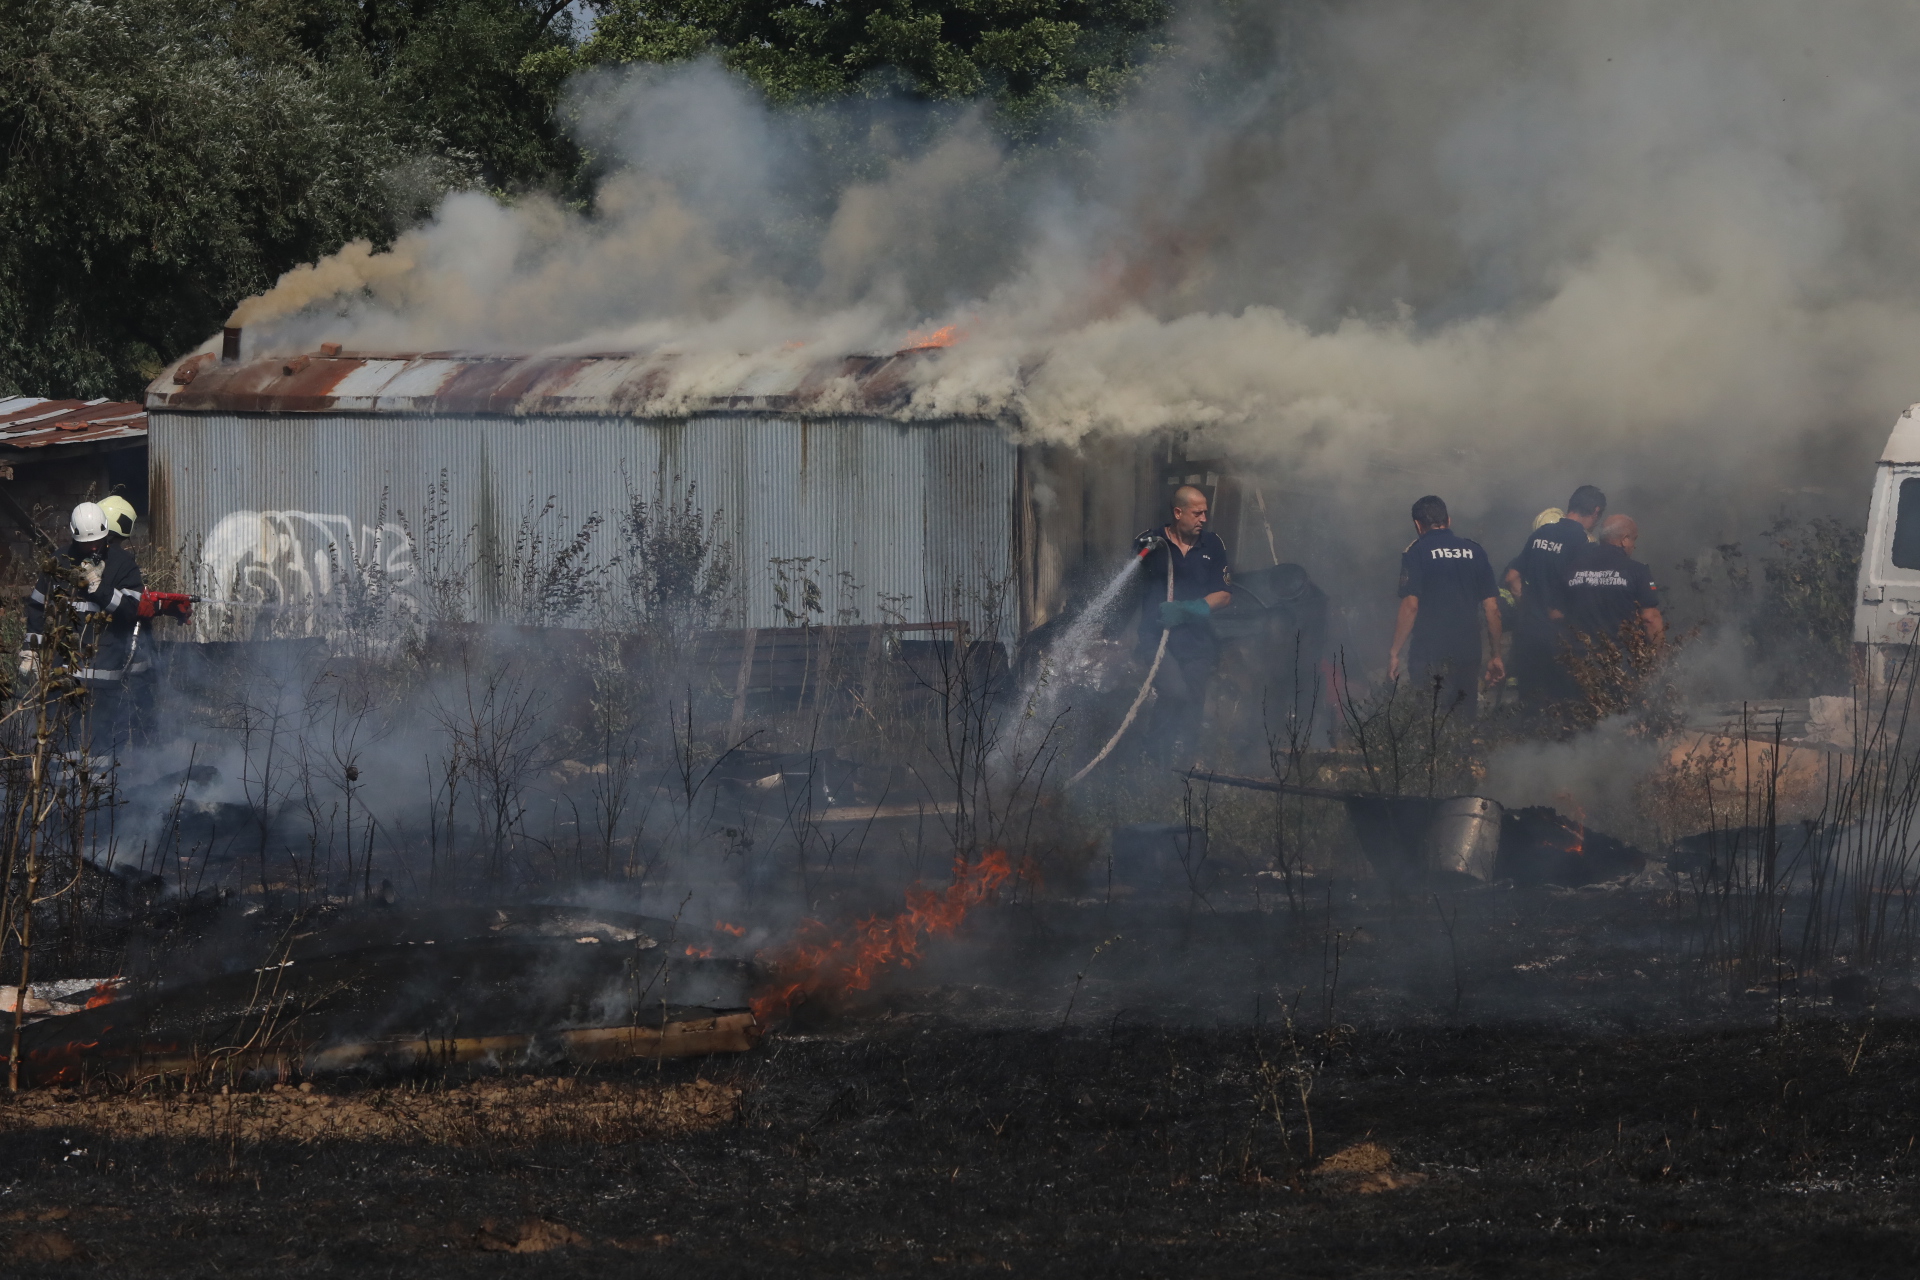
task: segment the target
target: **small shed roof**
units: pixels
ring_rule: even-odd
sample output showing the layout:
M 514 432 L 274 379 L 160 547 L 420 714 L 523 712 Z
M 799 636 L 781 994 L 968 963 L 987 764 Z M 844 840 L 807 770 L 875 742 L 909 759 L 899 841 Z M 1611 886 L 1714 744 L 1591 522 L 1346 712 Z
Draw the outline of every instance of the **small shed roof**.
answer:
M 30 462 L 135 445 L 144 440 L 149 422 L 145 408 L 137 403 L 104 400 L 58 400 L 27 396 L 0 397 L 0 457 L 19 462 Z
M 178 361 L 148 387 L 147 408 L 195 412 L 465 414 L 516 416 L 667 416 L 716 411 L 760 411 L 799 415 L 891 414 L 907 407 L 913 387 L 905 374 L 925 349 L 824 361 L 796 357 L 790 364 L 742 357 L 737 365 L 703 356 L 696 367 L 688 357 L 663 351 L 561 355 L 351 352 L 326 343 L 317 352 L 222 361 L 207 351 Z

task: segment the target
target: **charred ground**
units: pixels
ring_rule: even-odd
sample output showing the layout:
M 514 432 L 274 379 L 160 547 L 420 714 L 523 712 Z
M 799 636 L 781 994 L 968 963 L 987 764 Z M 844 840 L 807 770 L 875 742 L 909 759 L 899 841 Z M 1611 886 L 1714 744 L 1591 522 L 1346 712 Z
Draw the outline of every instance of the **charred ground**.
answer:
M 489 1072 L 316 1080 L 313 1090 L 39 1093 L 0 1109 L 8 1181 L 0 1206 L 16 1257 L 54 1269 L 83 1256 L 130 1274 L 497 1271 L 500 1253 L 537 1252 L 555 1272 L 844 1274 L 849 1271 L 1138 1275 L 1276 1268 L 1308 1274 L 1908 1274 L 1919 1251 L 1910 1218 L 1920 1115 L 1907 1084 L 1920 1064 L 1920 1002 L 1906 983 L 1811 972 L 1740 990 L 1685 956 L 1697 906 L 1660 890 L 1480 890 L 1419 898 L 1326 883 L 1317 907 L 1044 901 L 984 908 L 958 937 L 870 992 L 803 1007 L 752 1054 L 497 1077 Z M 263 1123 L 274 1111 L 380 1118 L 320 1128 Z M 164 1129 L 131 1115 L 141 1107 L 199 1117 Z
M 760 702 L 613 644 L 560 666 L 521 639 L 337 658 L 315 649 L 238 648 L 214 675 L 172 672 L 180 739 L 113 776 L 59 767 L 38 735 L 16 734 L 10 804 L 55 789 L 8 886 L 22 937 L 0 956 L 39 983 L 123 975 L 114 1003 L 23 1028 L 22 1049 L 74 1046 L 53 1086 L 0 1103 L 0 1232 L 18 1265 L 55 1269 L 87 1258 L 129 1274 L 494 1271 L 502 1254 L 539 1254 L 550 1271 L 839 1273 L 871 1269 L 1141 1275 L 1276 1267 L 1316 1274 L 1906 1271 L 1916 1117 L 1902 1090 L 1920 1046 L 1909 826 L 1920 759 L 1898 736 L 1817 751 L 1714 735 L 1678 756 L 1656 751 L 1636 810 L 1554 822 L 1569 855 L 1602 844 L 1587 820 L 1647 853 L 1599 885 L 1565 874 L 1472 884 L 1374 858 L 1339 793 L 1426 802 L 1475 791 L 1493 742 L 1418 698 L 1240 706 L 1228 769 L 1287 782 L 1286 795 L 1198 785 L 1148 758 L 1117 758 L 1078 790 L 1059 781 L 1119 720 L 1112 696 L 1076 728 L 983 647 L 819 646 L 797 691 Z M 570 1058 L 541 1037 L 676 1025 L 743 1005 L 770 1014 L 735 1051 L 661 1061 Z M 804 1001 L 762 1006 L 800 939 L 889 945 L 874 981 L 799 982 Z M 466 1059 L 337 1049 L 492 1037 L 522 1040 Z M 132 1021 L 164 1051 L 106 1052 L 94 1034 Z M 968 913 L 902 933 L 929 895 Z

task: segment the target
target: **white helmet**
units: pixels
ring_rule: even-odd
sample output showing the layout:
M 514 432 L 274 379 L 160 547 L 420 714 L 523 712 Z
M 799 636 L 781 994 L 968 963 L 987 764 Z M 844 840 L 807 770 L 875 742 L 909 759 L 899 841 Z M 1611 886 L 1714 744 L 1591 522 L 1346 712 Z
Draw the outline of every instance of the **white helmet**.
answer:
M 78 543 L 89 543 L 101 540 L 107 537 L 109 530 L 105 514 L 97 503 L 84 502 L 74 508 L 69 522 L 74 541 Z

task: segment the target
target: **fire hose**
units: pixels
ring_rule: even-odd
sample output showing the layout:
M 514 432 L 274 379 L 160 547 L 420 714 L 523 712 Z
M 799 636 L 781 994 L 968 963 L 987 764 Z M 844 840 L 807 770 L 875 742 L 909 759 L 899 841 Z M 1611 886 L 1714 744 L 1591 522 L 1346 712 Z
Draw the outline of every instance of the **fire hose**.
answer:
M 137 615 L 139 619 L 150 619 L 160 616 L 168 616 L 191 622 L 193 605 L 201 601 L 201 597 L 181 593 L 150 591 L 143 591 L 140 596 Z
M 1140 689 L 1122 722 L 1097 755 L 1067 781 L 1066 786 L 1075 786 L 1110 754 L 1133 723 L 1153 686 L 1167 649 L 1170 629 L 1163 627 L 1153 660 Z M 1167 557 L 1167 601 L 1173 601 L 1174 584 L 1172 555 L 1170 551 Z M 1164 539 L 1154 538 L 1139 553 L 1137 559 L 1143 559 L 1158 547 L 1166 545 Z
M 133 668 L 136 660 L 142 623 L 157 617 L 172 617 L 184 621 L 192 621 L 193 604 L 203 602 L 203 597 L 182 593 L 142 590 L 139 596 L 133 630 L 130 637 L 124 670 Z M 24 677 L 37 668 L 37 649 L 22 649 L 20 672 Z
M 143 590 L 139 599 L 136 619 L 128 648 L 125 670 L 135 670 L 142 621 L 164 616 L 173 617 L 183 621 L 191 621 L 193 605 L 200 601 L 201 597 L 180 593 Z

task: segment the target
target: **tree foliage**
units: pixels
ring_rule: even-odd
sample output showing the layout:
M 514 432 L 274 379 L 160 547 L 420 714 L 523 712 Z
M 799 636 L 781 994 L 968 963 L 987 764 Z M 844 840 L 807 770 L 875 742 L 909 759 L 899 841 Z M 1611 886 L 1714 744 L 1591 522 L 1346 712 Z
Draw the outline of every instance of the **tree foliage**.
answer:
M 309 55 L 324 64 L 360 62 L 366 66 L 389 111 L 412 127 L 416 145 L 469 159 L 488 186 L 510 192 L 536 186 L 565 185 L 579 158 L 554 121 L 554 108 L 561 85 L 555 76 L 541 72 L 538 55 L 571 49 L 573 35 L 570 0 L 278 0 L 287 5 L 293 30 Z
M 603 0 L 593 34 L 577 51 L 542 56 L 547 65 L 583 66 L 679 60 L 710 53 L 748 77 L 775 101 L 805 101 L 851 94 L 904 95 L 937 101 L 990 99 L 1015 137 L 1043 136 L 1079 101 L 1100 107 L 1115 100 L 1131 79 L 1170 9 L 1169 0 L 792 0 Z
M 382 243 L 451 186 L 483 181 L 511 188 L 550 180 L 573 163 L 551 124 L 556 86 L 520 81 L 519 67 L 534 42 L 564 43 L 531 0 L 418 0 L 413 4 L 311 0 L 0 0 L 0 230 L 0 393 L 133 397 L 164 362 L 214 331 L 238 300 L 271 284 L 281 272 L 363 235 Z
M 163 363 L 213 333 L 237 301 L 358 236 L 382 245 L 451 187 L 484 185 L 507 196 L 536 187 L 578 198 L 590 170 L 555 111 L 569 74 L 591 67 L 716 55 L 780 102 L 811 103 L 846 94 L 955 102 L 990 99 L 1009 133 L 1032 140 L 1052 136 L 1076 112 L 1114 101 L 1128 81 L 1171 0 L 588 0 L 598 17 L 590 38 L 577 45 L 568 0 L 0 0 L 0 323 L 0 393 L 134 397 Z
M 1708 623 L 1732 621 L 1752 676 L 1766 696 L 1792 697 L 1846 692 L 1850 681 L 1854 610 L 1864 531 L 1839 520 L 1819 516 L 1805 520 L 1781 514 L 1760 534 L 1761 552 L 1751 558 L 1741 542 L 1719 545 L 1710 559 L 1683 559 L 1679 564 Z

